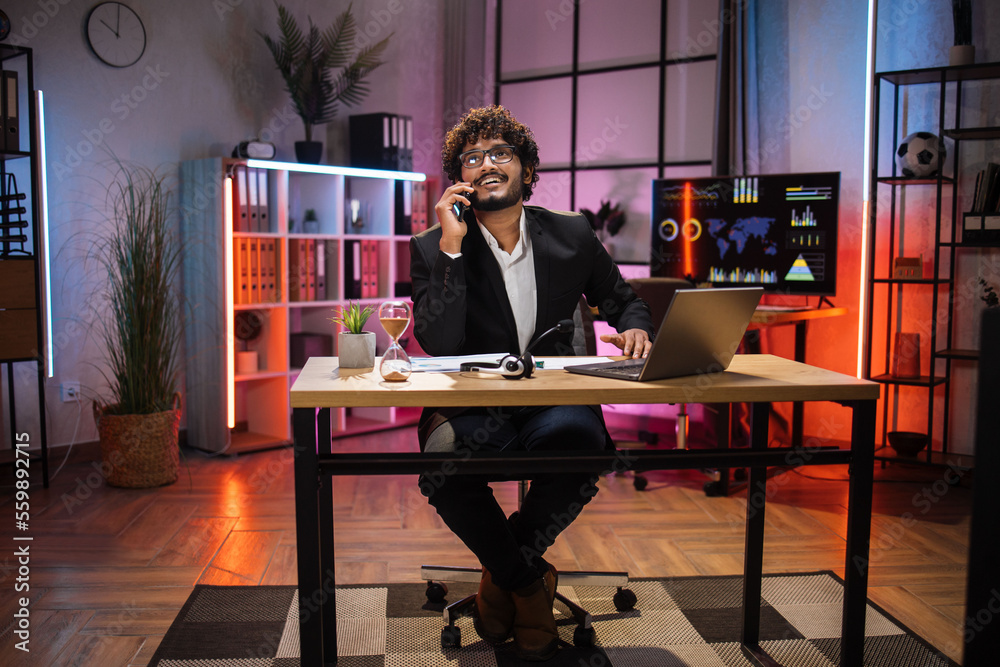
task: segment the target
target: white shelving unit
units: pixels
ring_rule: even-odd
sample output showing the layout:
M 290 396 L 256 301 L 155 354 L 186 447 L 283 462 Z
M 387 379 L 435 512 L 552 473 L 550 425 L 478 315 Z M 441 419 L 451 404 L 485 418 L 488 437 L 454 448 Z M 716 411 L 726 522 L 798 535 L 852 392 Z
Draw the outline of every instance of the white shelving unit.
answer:
M 238 159 L 212 158 L 181 163 L 180 203 L 184 261 L 183 279 L 186 369 L 185 409 L 189 444 L 206 452 L 237 453 L 280 446 L 291 443 L 289 389 L 300 370 L 291 366 L 290 336 L 296 332 L 332 335 L 335 354 L 337 326 L 328 321 L 335 307 L 347 302 L 344 274 L 345 241 L 374 240 L 377 246 L 378 294 L 360 299 L 364 303 L 377 304 L 389 298 L 408 298 L 396 293 L 397 284 L 409 282 L 409 235 L 395 235 L 397 182 L 425 181 L 424 174 Z M 234 303 L 233 246 L 242 238 L 273 240 L 277 256 L 276 299 L 245 304 Z M 326 256 L 327 293 L 313 301 L 291 301 L 289 288 L 290 244 L 302 239 L 322 240 L 329 246 Z M 268 229 L 259 233 L 233 230 L 233 175 L 237 165 L 264 171 L 268 192 Z M 387 408 L 368 410 L 333 410 L 332 427 L 335 436 L 371 431 L 416 422 L 417 409 Z M 262 323 L 260 336 L 245 344 L 234 336 L 234 317 L 241 311 L 255 311 Z M 258 353 L 258 371 L 236 374 L 235 352 L 244 345 Z M 352 198 L 366 203 L 363 225 L 356 228 L 349 223 L 346 202 Z M 373 315 L 365 328 L 377 334 L 379 352 L 388 345 L 388 338 Z M 316 212 L 316 229 L 303 232 L 304 213 L 310 208 Z

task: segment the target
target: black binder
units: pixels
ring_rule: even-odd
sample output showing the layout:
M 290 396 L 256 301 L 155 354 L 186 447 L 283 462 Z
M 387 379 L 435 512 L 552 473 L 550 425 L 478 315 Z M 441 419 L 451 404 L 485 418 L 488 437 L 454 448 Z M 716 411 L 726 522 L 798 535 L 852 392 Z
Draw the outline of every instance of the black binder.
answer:
M 355 239 L 344 241 L 344 299 L 360 299 L 362 296 L 362 249 L 360 240 Z
M 374 113 L 350 116 L 349 123 L 351 164 L 355 167 L 395 170 L 397 166 L 393 163 L 392 146 L 392 139 L 395 122 L 395 117 L 387 113 Z
M 2 121 L 4 137 L 2 147 L 8 151 L 20 151 L 18 91 L 18 79 L 16 71 L 2 71 L 2 77 L 0 95 L 1 100 L 0 105 L 0 113 L 2 113 Z

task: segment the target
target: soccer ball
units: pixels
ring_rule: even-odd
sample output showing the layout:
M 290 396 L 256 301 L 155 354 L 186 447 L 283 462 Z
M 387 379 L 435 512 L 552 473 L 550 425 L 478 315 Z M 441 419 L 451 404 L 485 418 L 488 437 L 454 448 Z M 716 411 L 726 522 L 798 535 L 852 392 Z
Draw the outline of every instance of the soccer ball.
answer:
M 922 131 L 908 135 L 902 142 L 896 152 L 896 164 L 903 177 L 910 178 L 924 178 L 934 175 L 937 171 L 939 153 L 942 164 L 946 156 L 946 148 L 943 140 L 931 133 Z

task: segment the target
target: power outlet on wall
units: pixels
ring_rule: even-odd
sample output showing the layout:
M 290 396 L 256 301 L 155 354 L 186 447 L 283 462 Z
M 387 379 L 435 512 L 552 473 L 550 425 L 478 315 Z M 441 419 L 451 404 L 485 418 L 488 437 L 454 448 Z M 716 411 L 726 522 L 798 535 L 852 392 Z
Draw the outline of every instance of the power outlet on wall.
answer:
M 80 386 L 79 382 L 65 382 L 60 384 L 60 393 L 62 402 L 76 402 L 81 399 L 80 392 Z

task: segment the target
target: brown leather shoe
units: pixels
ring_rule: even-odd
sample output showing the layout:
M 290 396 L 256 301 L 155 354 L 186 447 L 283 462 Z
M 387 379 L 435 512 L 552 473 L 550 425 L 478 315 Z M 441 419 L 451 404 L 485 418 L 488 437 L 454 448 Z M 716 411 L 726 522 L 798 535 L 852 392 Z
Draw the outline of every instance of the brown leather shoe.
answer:
M 553 604 L 557 583 L 557 571 L 551 566 L 543 577 L 530 585 L 514 591 L 512 597 L 515 610 L 513 628 L 516 655 L 519 659 L 530 661 L 541 661 L 551 659 L 558 650 L 559 637 L 553 613 Z
M 494 584 L 488 570 L 484 567 L 475 607 L 476 612 L 473 617 L 473 621 L 475 629 L 481 638 L 491 644 L 501 644 L 507 640 L 511 633 L 514 621 L 515 608 L 511 593 L 500 588 Z

